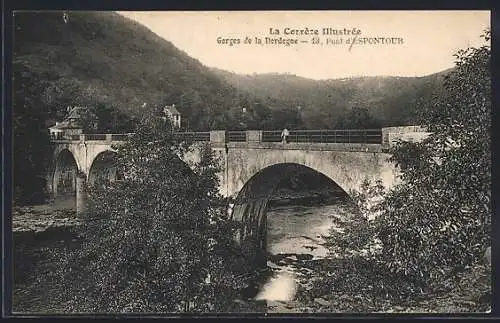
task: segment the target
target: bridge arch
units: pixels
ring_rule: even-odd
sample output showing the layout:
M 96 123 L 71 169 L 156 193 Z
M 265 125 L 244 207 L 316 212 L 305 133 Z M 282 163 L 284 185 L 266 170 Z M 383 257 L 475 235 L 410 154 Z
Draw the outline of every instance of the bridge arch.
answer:
M 229 150 L 226 165 L 227 170 L 221 186 L 226 196 L 236 195 L 250 179 L 250 178 L 265 168 L 279 163 L 294 163 L 309 167 L 325 175 L 333 180 L 346 191 L 359 190 L 364 179 L 381 179 L 385 187 L 391 187 L 397 179 L 397 169 L 387 160 L 389 155 L 384 153 L 376 152 L 349 151 L 314 149 L 289 149 L 285 147 L 278 147 L 271 149 L 234 148 Z
M 282 184 L 289 181 L 300 178 L 307 179 L 309 183 L 313 183 L 316 188 L 320 188 L 329 191 L 345 198 L 348 197 L 348 188 L 344 188 L 332 178 L 321 172 L 308 166 L 298 163 L 289 162 L 285 163 L 278 163 L 265 167 L 256 173 L 246 182 L 238 193 L 234 201 L 233 209 L 231 215 L 233 220 L 237 221 L 240 225 L 236 238 L 245 251 L 251 256 L 260 256 L 267 248 L 267 209 L 273 195 Z
M 63 196 L 74 196 L 76 193 L 76 176 L 79 169 L 78 165 L 77 160 L 74 155 L 70 150 L 65 148 L 57 152 L 55 158 L 54 169 L 52 177 L 52 192 L 54 197 Z
M 119 179 L 121 177 L 120 173 L 117 168 L 116 161 L 117 153 L 112 150 L 105 150 L 98 153 L 94 158 L 89 168 L 88 181 L 88 185 L 97 185 Z

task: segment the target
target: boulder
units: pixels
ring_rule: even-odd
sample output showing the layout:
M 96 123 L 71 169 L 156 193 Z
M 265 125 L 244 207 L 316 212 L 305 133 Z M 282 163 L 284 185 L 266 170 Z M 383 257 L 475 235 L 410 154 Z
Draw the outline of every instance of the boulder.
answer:
M 270 261 L 267 261 L 267 267 L 271 268 L 273 270 L 277 270 L 281 269 L 281 267 L 274 263 Z
M 314 287 L 312 283 L 313 282 L 304 282 L 306 283 L 302 283 L 299 285 L 303 290 L 308 291 L 312 290 Z

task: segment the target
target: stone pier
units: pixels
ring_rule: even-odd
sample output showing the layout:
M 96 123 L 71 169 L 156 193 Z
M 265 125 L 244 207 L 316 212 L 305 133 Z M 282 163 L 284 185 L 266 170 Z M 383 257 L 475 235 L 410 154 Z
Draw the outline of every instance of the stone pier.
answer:
M 76 177 L 76 213 L 78 217 L 85 215 L 85 214 L 87 210 L 87 202 L 86 181 L 86 175 L 84 174 L 78 174 Z

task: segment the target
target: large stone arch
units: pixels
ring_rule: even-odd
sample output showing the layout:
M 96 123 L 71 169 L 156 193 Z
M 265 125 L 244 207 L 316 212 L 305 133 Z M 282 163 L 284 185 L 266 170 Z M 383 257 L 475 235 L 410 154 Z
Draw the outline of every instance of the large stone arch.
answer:
M 98 156 L 102 156 L 103 152 L 107 154 L 116 151 L 115 147 L 111 143 L 104 141 L 88 141 L 82 145 L 80 144 L 81 150 L 85 152 L 84 157 L 85 162 L 82 166 L 82 170 L 87 176 L 87 181 L 89 178 L 90 172 L 93 165 L 95 161 Z
M 232 219 L 238 223 L 239 227 L 236 233 L 236 240 L 242 247 L 248 257 L 256 257 L 255 262 L 263 264 L 265 259 L 263 257 L 267 248 L 267 209 L 272 196 L 282 182 L 300 174 L 303 176 L 308 176 L 323 183 L 341 192 L 347 196 L 348 192 L 333 179 L 322 173 L 310 167 L 296 163 L 279 163 L 265 167 L 251 177 L 244 185 L 235 198 L 233 209 L 231 215 Z
M 63 151 L 67 150 L 72 154 L 74 159 L 77 166 L 78 171 L 82 171 L 85 172 L 84 168 L 85 162 L 85 150 L 81 148 L 81 144 L 68 143 L 59 144 L 55 145 L 55 149 L 54 149 L 51 161 L 48 169 L 47 176 L 47 187 L 48 191 L 54 195 L 54 175 L 56 168 L 58 158 Z
M 294 163 L 309 167 L 330 178 L 347 192 L 351 190 L 358 191 L 364 179 L 381 180 L 385 187 L 391 187 L 397 182 L 398 171 L 394 165 L 388 161 L 389 154 L 377 152 L 316 150 L 274 149 L 251 149 L 230 149 L 227 157 L 226 168 L 226 173 L 221 183 L 221 190 L 225 196 L 236 195 L 252 177 L 266 167 L 282 163 Z

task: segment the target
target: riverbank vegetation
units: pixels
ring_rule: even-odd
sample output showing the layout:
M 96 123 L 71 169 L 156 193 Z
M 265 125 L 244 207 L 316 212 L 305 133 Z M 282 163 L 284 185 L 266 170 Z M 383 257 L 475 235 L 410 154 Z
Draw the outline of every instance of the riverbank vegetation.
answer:
M 327 270 L 319 284 L 333 290 L 343 289 L 339 284 L 345 283 L 357 290 L 363 287 L 371 292 L 377 290 L 380 297 L 391 297 L 402 300 L 448 292 L 448 296 L 462 292 L 476 302 L 472 310 L 486 310 L 491 300 L 491 258 L 484 260 L 484 255 L 491 242 L 491 150 L 490 145 L 491 107 L 490 45 L 460 50 L 456 55 L 456 68 L 446 77 L 444 95 L 421 107 L 420 111 L 421 123 L 432 133 L 421 142 L 400 142 L 391 149 L 391 160 L 398 165 L 401 171 L 400 183 L 387 192 L 379 182 L 366 182 L 361 192 L 351 194 L 359 207 L 358 217 L 346 223 L 342 223 L 343 232 L 333 230 L 329 243 L 332 253 L 351 259 L 351 270 L 341 269 L 344 274 L 338 275 L 339 267 L 333 271 Z M 489 43 L 490 32 L 486 31 L 484 38 Z M 456 307 L 449 307 L 444 311 L 453 311 Z M 361 297 L 370 298 L 368 293 Z M 397 277 L 399 284 L 393 283 Z

